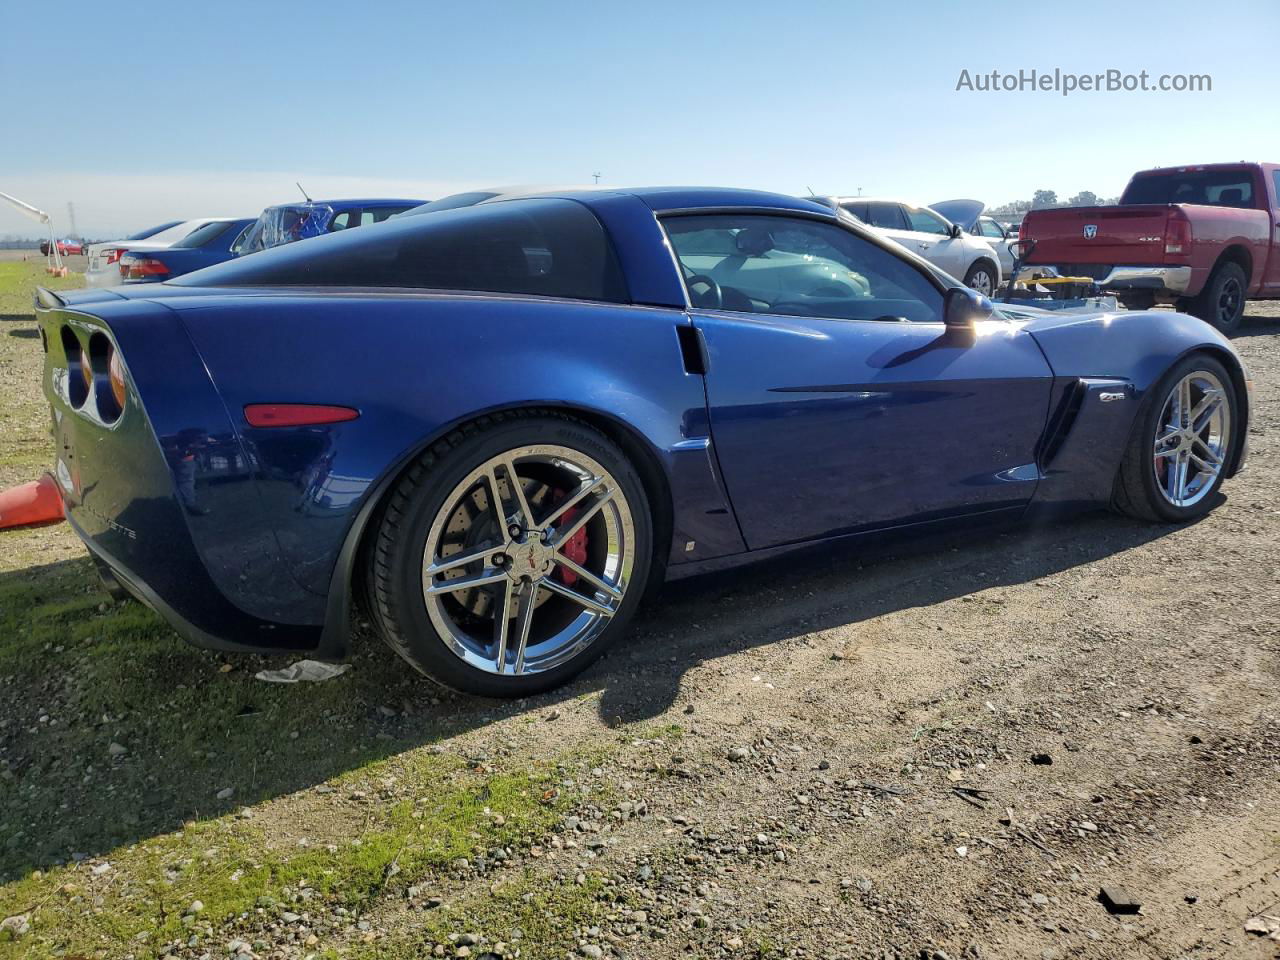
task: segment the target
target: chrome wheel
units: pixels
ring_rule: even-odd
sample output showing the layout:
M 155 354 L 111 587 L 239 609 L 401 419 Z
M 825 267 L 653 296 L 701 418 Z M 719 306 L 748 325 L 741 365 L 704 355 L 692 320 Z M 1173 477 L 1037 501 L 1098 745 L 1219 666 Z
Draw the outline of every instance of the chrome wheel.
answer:
M 1226 389 L 1216 375 L 1207 371 L 1194 371 L 1178 381 L 1167 398 L 1157 423 L 1153 462 L 1157 487 L 1166 501 L 1176 507 L 1190 507 L 1205 497 L 1213 487 L 1225 464 L 1231 437 L 1231 414 Z
M 984 295 L 990 297 L 993 291 L 994 285 L 992 276 L 985 270 L 979 270 L 974 274 L 972 279 L 971 288 Z
M 422 590 L 430 620 L 450 650 L 470 666 L 494 674 L 535 674 L 560 666 L 591 645 L 602 634 L 623 601 L 635 560 L 636 540 L 631 510 L 621 486 L 598 462 L 578 451 L 556 445 L 529 445 L 492 457 L 467 475 L 446 497 L 427 534 L 422 567 Z

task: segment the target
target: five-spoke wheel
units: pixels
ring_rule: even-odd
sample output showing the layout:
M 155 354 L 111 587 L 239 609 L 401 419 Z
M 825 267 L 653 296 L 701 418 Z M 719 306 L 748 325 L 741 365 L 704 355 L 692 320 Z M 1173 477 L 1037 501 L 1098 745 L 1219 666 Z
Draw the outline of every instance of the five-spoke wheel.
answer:
M 506 450 L 475 468 L 450 493 L 426 536 L 423 572 L 423 594 L 432 623 L 453 653 L 471 666 L 496 673 L 538 673 L 564 662 L 598 637 L 623 601 L 634 563 L 635 533 L 630 509 L 616 479 L 603 466 L 581 452 L 551 443 Z
M 1217 359 L 1205 354 L 1194 354 L 1177 363 L 1151 390 L 1139 417 L 1116 483 L 1114 504 L 1124 512 L 1145 519 L 1176 522 L 1194 519 L 1211 509 L 1214 495 L 1224 479 L 1235 450 L 1238 397 L 1231 376 Z
M 1159 422 L 1161 427 L 1155 439 L 1153 462 L 1158 489 L 1169 503 L 1176 507 L 1187 507 L 1196 503 L 1210 491 L 1221 472 L 1228 452 L 1227 443 L 1231 435 L 1231 419 L 1226 387 L 1212 371 L 1197 370 L 1180 378 L 1166 399 Z
M 612 442 L 587 425 L 560 417 L 519 415 L 473 431 L 425 454 L 422 471 L 409 471 L 398 492 L 405 512 L 396 511 L 396 496 L 382 523 L 369 585 L 377 622 L 393 647 L 424 672 L 453 687 L 487 694 L 520 695 L 557 684 L 598 656 L 632 610 L 648 576 L 652 553 L 651 522 L 643 486 L 628 460 Z

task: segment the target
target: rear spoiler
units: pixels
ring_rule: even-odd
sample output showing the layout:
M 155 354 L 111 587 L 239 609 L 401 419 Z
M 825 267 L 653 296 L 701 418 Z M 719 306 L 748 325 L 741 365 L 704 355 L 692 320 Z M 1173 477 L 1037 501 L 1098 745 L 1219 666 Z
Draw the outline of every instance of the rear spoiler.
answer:
M 66 301 L 61 298 L 58 294 L 44 287 L 37 286 L 34 298 L 34 303 L 37 308 L 50 309 L 56 309 L 66 306 Z

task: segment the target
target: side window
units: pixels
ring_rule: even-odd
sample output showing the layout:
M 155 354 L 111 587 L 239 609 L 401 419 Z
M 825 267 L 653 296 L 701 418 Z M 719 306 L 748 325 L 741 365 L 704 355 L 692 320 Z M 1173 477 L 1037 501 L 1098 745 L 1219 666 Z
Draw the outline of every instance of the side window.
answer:
M 941 322 L 943 294 L 923 273 L 906 261 L 840 226 L 816 220 L 753 214 L 669 216 L 663 223 L 679 262 L 691 305 L 700 308 L 845 320 Z
M 1276 202 L 1276 206 L 1280 209 L 1280 169 L 1278 169 L 1273 171 L 1273 179 Z
M 937 214 L 923 208 L 908 207 L 907 212 L 910 222 L 910 229 L 914 231 L 946 236 L 949 232 L 946 223 Z
M 1000 240 L 1005 238 L 1005 234 L 998 224 L 994 220 L 983 218 L 980 222 L 980 231 L 982 236 L 987 238 Z
M 900 204 L 881 202 L 869 202 L 867 206 L 867 216 L 863 221 L 872 226 L 888 229 L 898 229 L 902 230 L 911 229 Z
M 869 204 L 865 202 L 855 202 L 842 203 L 842 208 L 864 223 L 870 223 Z
M 345 229 L 353 226 L 353 215 L 354 211 L 343 211 L 336 214 L 332 219 L 328 228 L 329 232 L 334 232 Z

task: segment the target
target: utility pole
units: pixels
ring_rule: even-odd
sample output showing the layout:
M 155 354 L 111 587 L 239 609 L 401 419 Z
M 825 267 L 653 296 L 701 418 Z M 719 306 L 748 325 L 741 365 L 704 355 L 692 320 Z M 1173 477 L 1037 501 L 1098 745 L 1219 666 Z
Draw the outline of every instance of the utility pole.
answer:
M 80 240 L 80 237 L 76 225 L 74 209 L 74 204 L 68 200 L 67 206 L 70 228 L 69 236 Z
M 592 174 L 594 182 L 597 186 L 600 180 L 601 175 L 598 171 Z

